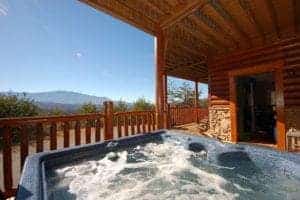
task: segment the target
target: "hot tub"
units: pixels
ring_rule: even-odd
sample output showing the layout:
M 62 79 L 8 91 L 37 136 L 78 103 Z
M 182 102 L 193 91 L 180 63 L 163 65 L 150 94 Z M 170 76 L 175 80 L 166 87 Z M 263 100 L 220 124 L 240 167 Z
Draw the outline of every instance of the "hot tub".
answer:
M 30 199 L 34 200 L 47 199 L 116 199 L 120 200 L 149 199 L 238 199 L 300 199 L 300 155 L 280 152 L 265 148 L 242 144 L 235 145 L 221 143 L 215 140 L 203 137 L 188 135 L 179 132 L 169 131 L 160 131 L 147 134 L 132 136 L 127 138 L 44 153 L 36 154 L 27 158 L 23 171 L 17 194 L 17 199 Z

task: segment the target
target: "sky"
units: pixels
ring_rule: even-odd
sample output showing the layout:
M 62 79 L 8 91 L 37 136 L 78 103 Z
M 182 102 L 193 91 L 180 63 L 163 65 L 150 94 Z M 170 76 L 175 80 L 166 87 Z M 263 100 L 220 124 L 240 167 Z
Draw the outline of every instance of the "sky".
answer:
M 35 92 L 65 90 L 100 96 L 105 96 L 114 100 L 133 101 L 140 97 L 144 97 L 150 101 L 154 101 L 155 88 L 154 77 L 155 73 L 154 52 L 154 40 L 152 36 L 114 18 L 92 8 L 76 0 L 0 0 L 0 91 Z M 207 87 L 201 84 L 199 89 L 203 91 L 203 95 L 207 94 Z

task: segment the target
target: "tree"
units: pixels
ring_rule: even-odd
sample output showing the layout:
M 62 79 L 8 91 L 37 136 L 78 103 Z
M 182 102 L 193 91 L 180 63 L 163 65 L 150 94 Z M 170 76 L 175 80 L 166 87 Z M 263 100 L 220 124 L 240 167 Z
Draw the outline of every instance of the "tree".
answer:
M 194 90 L 188 82 L 183 82 L 182 85 L 178 86 L 174 85 L 176 84 L 171 80 L 168 84 L 168 99 L 170 103 L 178 104 L 193 105 L 194 103 L 195 96 L 195 92 Z
M 81 114 L 83 114 L 96 113 L 97 111 L 97 106 L 95 104 L 91 103 L 86 103 L 84 104 L 80 107 L 78 112 Z
M 21 117 L 35 116 L 39 114 L 39 108 L 34 103 L 34 101 L 27 99 L 24 97 L 20 99 L 16 96 L 10 96 L 0 95 L 0 118 Z M 17 127 L 13 127 L 15 128 L 12 128 L 12 140 L 13 144 L 16 144 L 20 142 L 20 131 Z M 3 136 L 1 133 L 3 133 L 2 128 L 0 128 L 0 150 L 3 146 Z M 34 131 L 33 133 L 32 128 L 29 127 L 27 130 L 29 133 L 28 137 L 31 138 L 34 136 Z
M 123 112 L 128 111 L 128 103 L 127 103 L 121 99 L 119 101 L 115 102 L 114 107 L 114 112 Z
M 153 110 L 155 107 L 153 103 L 149 102 L 143 97 L 142 97 L 138 99 L 133 103 L 133 109 L 134 111 L 138 111 Z
M 53 109 L 48 112 L 48 115 L 64 115 L 65 113 L 63 110 L 57 107 Z
M 0 118 L 11 117 L 18 117 L 33 116 L 38 115 L 39 111 L 39 107 L 34 104 L 34 101 L 25 98 L 19 99 L 18 100 L 17 96 L 9 96 L 1 95 L 0 98 Z

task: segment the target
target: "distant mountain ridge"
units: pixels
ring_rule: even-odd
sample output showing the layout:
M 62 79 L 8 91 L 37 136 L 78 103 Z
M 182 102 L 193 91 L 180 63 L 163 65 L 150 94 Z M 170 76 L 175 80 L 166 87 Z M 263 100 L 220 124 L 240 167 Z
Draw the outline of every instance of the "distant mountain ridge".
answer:
M 26 98 L 34 101 L 35 104 L 39 107 L 47 111 L 47 110 L 58 109 L 65 111 L 63 112 L 72 113 L 78 111 L 82 104 L 88 103 L 92 103 L 98 106 L 104 105 L 103 104 L 103 102 L 106 101 L 110 100 L 109 98 L 105 97 L 101 97 L 74 92 L 68 91 L 61 91 L 39 92 L 35 93 L 25 92 L 16 92 L 11 91 L 7 92 L 0 92 L 0 95 L 12 96 L 16 96 L 19 98 Z
M 0 92 L 0 94 L 5 95 L 11 96 L 14 95 L 20 98 L 25 98 L 23 97 L 33 100 L 37 102 L 51 103 L 62 104 L 70 104 L 81 105 L 85 103 L 101 104 L 102 105 L 104 101 L 110 100 L 109 98 L 105 97 L 101 97 L 90 95 L 75 92 L 69 91 L 59 91 L 39 92 L 35 93 L 25 92 L 16 92 L 10 91 L 8 92 Z

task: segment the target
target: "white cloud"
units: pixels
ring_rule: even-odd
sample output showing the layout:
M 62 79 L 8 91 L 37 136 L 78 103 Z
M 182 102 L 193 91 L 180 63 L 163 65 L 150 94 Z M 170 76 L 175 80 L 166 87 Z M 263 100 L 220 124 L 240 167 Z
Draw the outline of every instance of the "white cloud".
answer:
M 0 16 L 7 16 L 8 14 L 8 6 L 4 5 L 5 4 L 0 1 Z
M 84 55 L 80 52 L 75 52 L 74 54 L 75 58 L 79 59 Z

